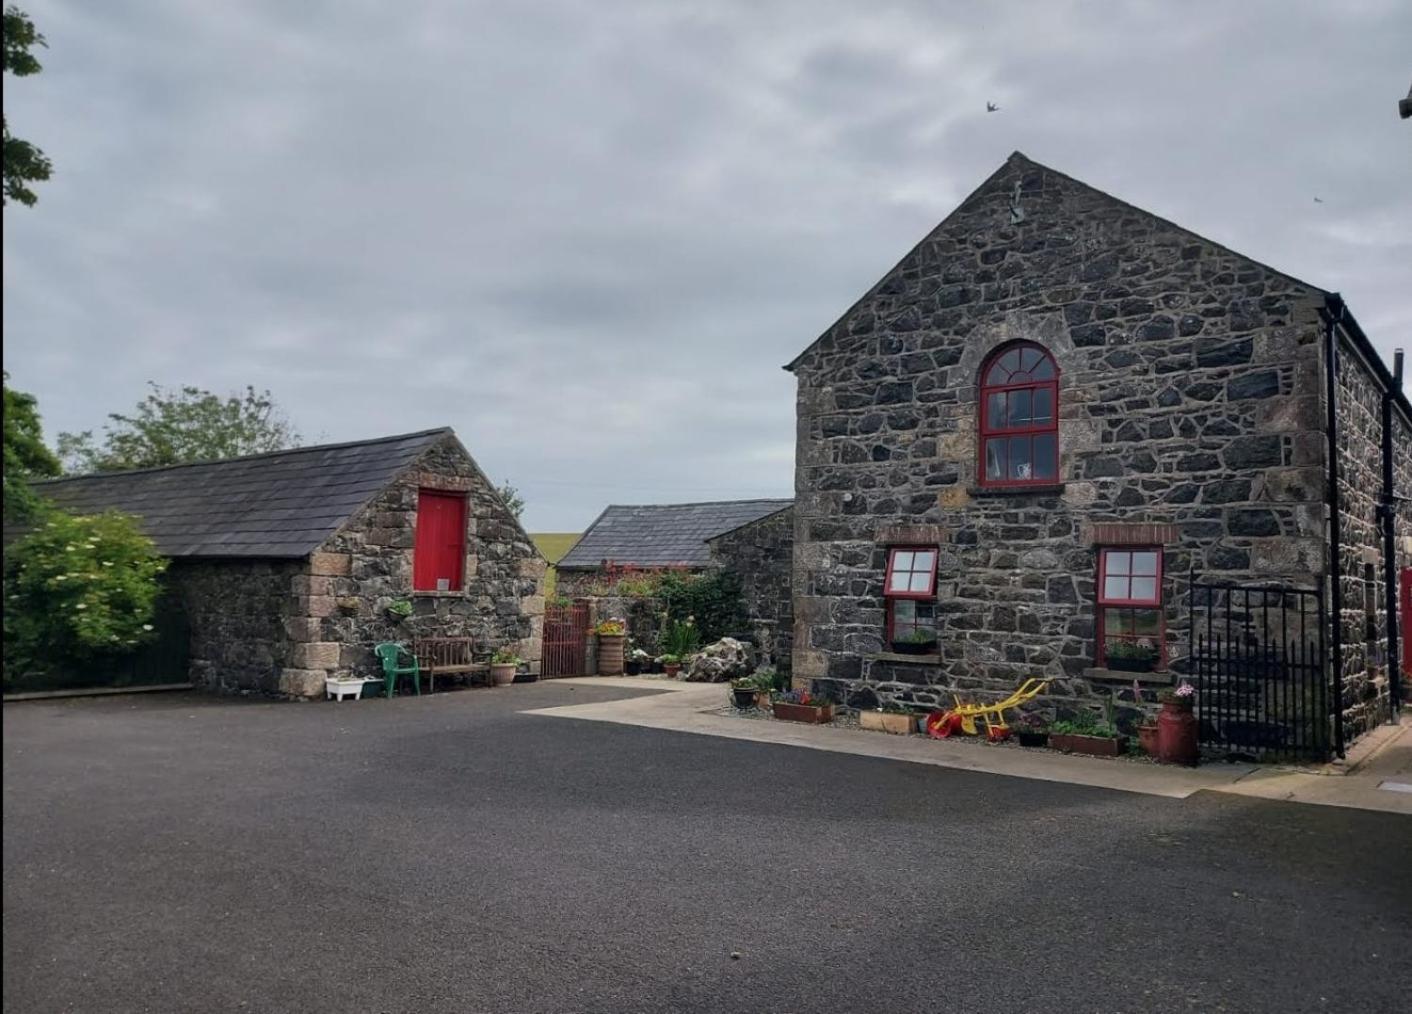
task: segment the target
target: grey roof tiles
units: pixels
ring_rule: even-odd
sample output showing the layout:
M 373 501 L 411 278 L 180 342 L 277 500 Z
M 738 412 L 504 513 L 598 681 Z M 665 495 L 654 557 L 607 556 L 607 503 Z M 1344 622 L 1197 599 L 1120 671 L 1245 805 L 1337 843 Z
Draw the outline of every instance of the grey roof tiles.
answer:
M 606 560 L 622 566 L 654 567 L 675 566 L 700 567 L 710 562 L 707 540 L 792 506 L 791 499 L 758 499 L 751 500 L 659 505 L 614 505 L 607 508 L 558 564 L 560 568 L 596 568 Z

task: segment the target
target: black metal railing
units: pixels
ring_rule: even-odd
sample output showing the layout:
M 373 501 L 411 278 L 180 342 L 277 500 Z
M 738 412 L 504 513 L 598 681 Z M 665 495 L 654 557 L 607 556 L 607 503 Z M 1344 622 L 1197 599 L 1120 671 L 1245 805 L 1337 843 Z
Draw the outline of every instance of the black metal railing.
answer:
M 1262 759 L 1327 760 L 1330 754 L 1332 706 L 1327 666 L 1325 610 L 1322 591 L 1316 589 L 1197 581 L 1193 576 L 1189 596 L 1189 654 L 1182 667 L 1197 691 L 1195 706 L 1201 746 L 1210 751 Z

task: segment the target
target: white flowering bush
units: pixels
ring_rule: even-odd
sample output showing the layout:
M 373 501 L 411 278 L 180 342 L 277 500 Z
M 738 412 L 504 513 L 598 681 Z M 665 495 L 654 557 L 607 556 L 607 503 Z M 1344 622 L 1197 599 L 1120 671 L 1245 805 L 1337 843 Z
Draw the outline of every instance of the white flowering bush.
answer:
M 159 579 L 167 564 L 130 516 L 112 512 L 96 515 L 74 515 L 46 509 L 33 529 L 4 553 L 4 607 L 5 667 L 8 674 L 64 660 L 80 660 L 100 653 L 129 651 L 153 636 L 153 609 L 160 592 Z

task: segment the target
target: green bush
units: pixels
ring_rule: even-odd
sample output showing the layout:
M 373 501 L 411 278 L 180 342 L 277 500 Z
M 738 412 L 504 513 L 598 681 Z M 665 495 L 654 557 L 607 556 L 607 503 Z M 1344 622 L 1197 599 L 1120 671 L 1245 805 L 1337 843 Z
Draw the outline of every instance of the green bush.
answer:
M 4 557 L 5 670 L 7 674 L 48 667 L 60 661 L 81 661 L 100 654 L 127 652 L 153 637 L 153 609 L 160 592 L 159 577 L 168 565 L 131 517 L 114 512 L 81 516 L 48 509 L 42 513 L 35 528 L 9 548 Z
M 669 619 L 680 622 L 691 616 L 699 633 L 700 643 L 711 643 L 725 636 L 737 633 L 746 620 L 740 578 L 730 571 L 718 570 L 699 575 L 691 575 L 670 571 L 663 573 L 658 579 L 656 595 Z

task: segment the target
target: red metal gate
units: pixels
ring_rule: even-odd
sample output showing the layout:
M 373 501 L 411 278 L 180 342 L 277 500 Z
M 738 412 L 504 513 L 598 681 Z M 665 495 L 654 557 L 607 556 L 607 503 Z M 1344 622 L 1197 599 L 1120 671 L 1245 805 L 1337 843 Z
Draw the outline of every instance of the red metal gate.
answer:
M 585 675 L 589 609 L 587 601 L 579 600 L 567 605 L 547 604 L 544 620 L 542 676 L 546 678 Z

